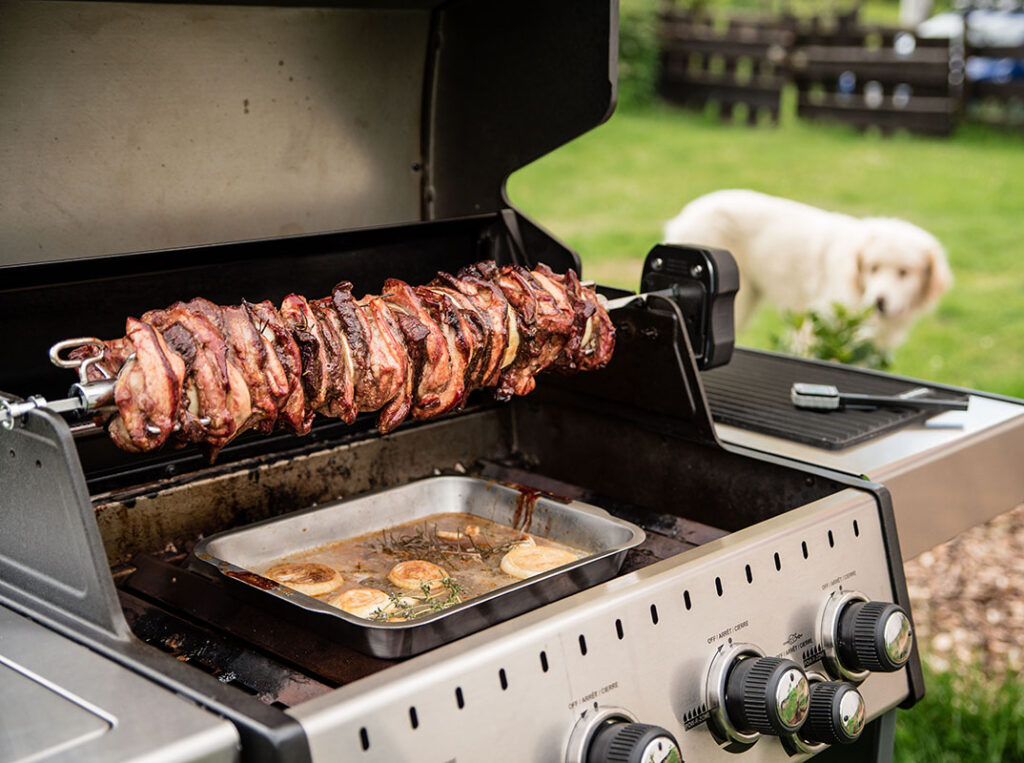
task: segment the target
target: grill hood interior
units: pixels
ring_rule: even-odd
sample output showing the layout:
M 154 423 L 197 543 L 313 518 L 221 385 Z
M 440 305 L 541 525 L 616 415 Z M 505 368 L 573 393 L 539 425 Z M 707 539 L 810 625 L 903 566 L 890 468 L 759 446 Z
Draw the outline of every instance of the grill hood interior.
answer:
M 377 226 L 488 213 L 506 206 L 504 181 L 511 172 L 601 123 L 611 114 L 615 102 L 617 5 L 613 2 L 342 3 L 317 7 L 154 3 L 0 2 L 0 173 L 6 179 L 0 191 L 0 266 Z

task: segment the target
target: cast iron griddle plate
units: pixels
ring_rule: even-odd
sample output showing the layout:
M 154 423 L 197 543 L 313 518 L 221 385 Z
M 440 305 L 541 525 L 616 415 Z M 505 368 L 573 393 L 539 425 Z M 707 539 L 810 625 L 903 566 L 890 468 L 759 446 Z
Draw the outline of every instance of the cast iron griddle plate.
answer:
M 703 372 L 702 376 L 713 418 L 717 422 L 825 449 L 836 450 L 860 443 L 934 414 L 909 408 L 880 408 L 872 410 L 845 409 L 823 412 L 796 409 L 791 402 L 790 390 L 794 381 L 833 385 L 841 391 L 896 396 L 922 385 L 911 382 L 862 372 L 846 366 L 814 363 L 799 359 L 736 349 L 728 365 Z M 934 390 L 929 397 L 952 398 L 959 397 L 943 390 Z

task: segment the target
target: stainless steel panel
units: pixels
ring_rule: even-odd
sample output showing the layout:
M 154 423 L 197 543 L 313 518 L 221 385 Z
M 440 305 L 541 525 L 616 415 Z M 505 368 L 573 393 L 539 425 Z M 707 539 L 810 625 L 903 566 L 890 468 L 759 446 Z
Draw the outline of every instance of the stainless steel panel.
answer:
M 0 3 L 0 195 L 0 265 L 367 226 L 420 219 L 420 127 L 429 12 L 239 6 L 20 1 Z
M 526 494 L 513 487 L 473 477 L 449 476 L 437 477 L 284 516 L 205 538 L 194 547 L 193 564 L 216 570 L 242 585 L 252 577 L 237 573 L 264 571 L 273 561 L 337 541 L 379 531 L 439 513 L 465 513 L 524 530 L 587 551 L 588 555 L 570 564 L 507 585 L 447 609 L 406 622 L 374 622 L 359 618 L 317 599 L 259 577 L 250 590 L 294 608 L 294 616 L 303 616 L 352 646 L 381 657 L 405 657 L 442 644 L 611 577 L 620 569 L 626 551 L 644 541 L 645 534 L 639 527 L 579 501 L 560 501 L 546 495 Z M 524 509 L 524 500 L 533 505 Z
M 108 731 L 113 725 L 111 720 L 52 689 L 35 677 L 30 678 L 18 669 L 10 665 L 0 655 L 0 707 L 4 708 L 3 717 L 4 734 L 0 735 L 0 760 L 21 763 L 43 759 L 74 748 Z
M 733 640 L 754 643 L 770 655 L 786 656 L 821 670 L 813 635 L 829 595 L 842 587 L 857 589 L 874 599 L 893 600 L 878 510 L 871 495 L 853 490 L 844 491 L 547 606 L 411 660 L 287 711 L 305 726 L 315 761 L 348 758 L 377 761 L 421 759 L 427 749 L 431 760 L 478 760 L 495 750 L 502 760 L 564 761 L 572 729 L 583 711 L 594 706 L 624 708 L 643 722 L 661 725 L 677 736 L 685 761 L 734 761 L 736 755 L 719 748 L 706 728 L 703 685 L 710 664 L 721 645 Z M 872 675 L 860 686 L 872 720 L 900 703 L 909 693 L 906 672 Z M 744 761 L 793 761 L 776 738 L 765 737 L 742 755 Z
M 892 495 L 903 558 L 909 559 L 949 539 L 955 535 L 1024 503 L 1024 471 L 1020 467 L 1020 454 L 1024 452 L 1024 403 L 972 394 L 968 411 L 948 412 L 860 445 L 838 451 L 828 451 L 725 425 L 715 426 L 723 441 L 852 474 L 865 476 L 888 487 Z
M 182 761 L 224 762 L 238 760 L 238 734 L 230 723 L 202 710 L 195 705 L 87 649 L 0 605 L 0 754 L 0 760 L 20 762 L 45 759 L 49 761 L 149 761 L 167 763 Z

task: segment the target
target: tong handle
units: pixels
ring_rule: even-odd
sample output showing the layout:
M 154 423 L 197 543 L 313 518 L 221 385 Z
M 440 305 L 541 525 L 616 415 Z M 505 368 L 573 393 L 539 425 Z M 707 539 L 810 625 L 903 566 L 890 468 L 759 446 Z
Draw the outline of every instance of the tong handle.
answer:
M 933 410 L 968 410 L 968 401 L 959 399 L 911 398 L 872 395 L 853 393 L 840 393 L 840 402 L 844 405 L 883 406 L 894 406 Z
M 841 393 L 835 386 L 822 384 L 794 383 L 791 389 L 791 400 L 797 408 L 816 410 L 834 410 L 844 407 L 856 406 L 861 407 L 906 407 L 931 410 L 968 410 L 968 401 L 960 399 L 946 399 L 924 398 L 920 395 L 928 392 L 927 388 L 918 388 L 898 396 L 885 396 L 857 393 Z

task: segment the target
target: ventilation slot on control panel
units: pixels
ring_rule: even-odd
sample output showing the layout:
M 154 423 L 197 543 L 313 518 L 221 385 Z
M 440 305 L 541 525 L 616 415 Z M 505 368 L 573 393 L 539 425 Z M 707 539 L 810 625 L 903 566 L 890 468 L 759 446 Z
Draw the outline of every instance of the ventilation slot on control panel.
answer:
M 751 566 L 748 563 L 745 567 L 746 578 L 749 585 L 753 582 L 753 578 Z
M 621 619 L 616 619 L 615 623 L 616 633 L 619 640 L 622 640 L 624 637 L 624 631 Z
M 809 553 L 806 541 L 802 541 L 801 546 L 802 554 L 804 559 L 808 559 Z
M 834 537 L 832 530 L 828 530 L 828 540 L 830 548 L 835 546 L 835 542 Z
M 854 519 L 853 524 L 853 528 L 855 537 L 859 537 L 860 534 L 858 521 Z
M 409 708 L 409 715 L 410 725 L 414 730 L 418 728 L 419 724 L 418 715 L 415 707 L 413 706 Z
M 465 703 L 463 693 L 461 687 L 456 687 L 455 692 L 455 697 L 457 706 L 460 710 L 465 707 Z
M 507 690 L 508 686 L 508 681 L 505 669 L 503 668 L 499 670 L 499 680 L 502 691 Z
M 365 727 L 361 727 L 359 733 L 360 741 L 362 750 L 367 751 L 370 747 L 370 742 L 367 729 Z
M 723 594 L 723 587 L 722 582 L 720 577 L 715 577 L 715 585 L 717 594 L 720 598 Z
M 587 645 L 585 637 L 583 634 L 580 634 L 578 640 L 579 644 L 579 648 L 581 655 L 585 656 L 587 653 Z
M 540 664 L 541 664 L 542 672 L 548 672 L 549 668 L 548 659 L 545 651 L 541 651 L 539 654 Z
M 683 594 L 684 604 L 686 610 L 690 610 L 692 605 L 691 600 L 690 594 L 688 590 L 684 590 Z
M 774 561 L 775 567 L 777 571 L 781 571 L 781 558 L 778 552 L 774 552 Z
M 657 626 L 659 620 L 659 616 L 657 608 L 655 604 L 650 605 L 650 612 L 652 623 Z

